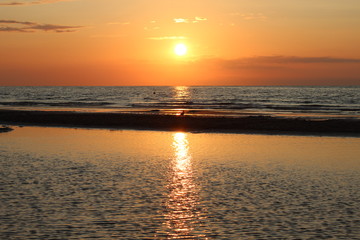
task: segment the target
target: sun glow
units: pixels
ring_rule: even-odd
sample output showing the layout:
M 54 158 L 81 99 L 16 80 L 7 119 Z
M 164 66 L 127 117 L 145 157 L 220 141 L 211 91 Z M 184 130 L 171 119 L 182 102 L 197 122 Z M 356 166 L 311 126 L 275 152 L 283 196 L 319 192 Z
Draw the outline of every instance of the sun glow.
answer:
M 178 43 L 180 44 L 176 44 L 174 48 L 174 53 L 178 56 L 182 56 L 186 55 L 188 50 L 186 45 L 182 43 Z

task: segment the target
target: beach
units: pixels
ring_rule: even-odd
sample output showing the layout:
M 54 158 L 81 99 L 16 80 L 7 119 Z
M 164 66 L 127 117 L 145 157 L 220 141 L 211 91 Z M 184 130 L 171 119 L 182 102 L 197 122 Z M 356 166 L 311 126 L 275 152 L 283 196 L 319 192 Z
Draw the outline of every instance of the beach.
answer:
M 360 139 L 355 137 L 335 137 L 215 133 L 192 133 L 180 131 L 161 131 L 90 129 L 81 129 L 57 127 L 13 127 L 14 131 L 0 133 L 1 205 L 1 239 L 82 239 L 86 238 L 109 239 L 302 239 L 356 239 L 360 234 L 358 226 L 360 219 L 360 174 Z
M 357 87 L 186 87 L 2 87 L 0 98 L 0 161 L 1 239 L 241 239 L 355 239 L 359 236 L 360 208 L 360 118 Z

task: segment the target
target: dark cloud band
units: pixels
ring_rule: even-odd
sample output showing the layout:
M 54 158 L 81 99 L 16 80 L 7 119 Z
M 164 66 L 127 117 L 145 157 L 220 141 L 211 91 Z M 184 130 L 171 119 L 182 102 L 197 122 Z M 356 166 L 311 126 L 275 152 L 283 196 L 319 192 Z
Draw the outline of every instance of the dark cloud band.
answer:
M 213 62 L 217 62 L 221 66 L 228 68 L 238 68 L 252 66 L 256 66 L 275 65 L 298 64 L 328 64 L 335 63 L 333 64 L 352 63 L 360 63 L 360 59 L 354 58 L 347 58 L 325 57 L 312 57 L 290 56 L 255 56 L 257 57 L 243 58 L 229 60 L 221 59 L 214 59 L 209 61 Z
M 61 33 L 62 32 L 73 32 L 82 27 L 83 26 L 67 26 L 63 25 L 45 24 L 41 24 L 33 22 L 18 21 L 12 20 L 0 20 L 0 32 L 28 32 L 45 31 L 49 31 Z
M 70 1 L 68 0 L 40 0 L 36 1 L 14 1 L 10 2 L 0 3 L 0 6 L 18 6 L 31 5 L 46 4 L 58 2 L 65 1 Z

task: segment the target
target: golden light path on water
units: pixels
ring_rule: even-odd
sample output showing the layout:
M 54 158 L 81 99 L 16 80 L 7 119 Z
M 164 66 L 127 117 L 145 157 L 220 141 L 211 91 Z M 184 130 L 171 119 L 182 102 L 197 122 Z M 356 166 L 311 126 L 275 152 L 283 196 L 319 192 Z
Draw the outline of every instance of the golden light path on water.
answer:
M 177 86 L 173 88 L 173 98 L 178 102 L 186 103 L 191 101 L 191 97 L 189 89 L 189 87 L 185 86 Z M 177 115 L 181 115 L 184 114 L 186 109 L 178 108 L 180 109 L 174 109 Z
M 198 190 L 194 180 L 192 164 L 192 158 L 189 152 L 189 145 L 186 133 L 178 132 L 173 134 L 173 139 L 174 157 L 172 165 L 172 173 L 171 180 L 168 186 L 169 190 L 168 198 L 165 204 L 166 210 L 165 215 L 168 239 L 207 239 L 205 235 L 200 233 L 196 233 L 196 227 L 199 226 L 201 219 L 205 217 L 201 213 L 198 206 L 199 202 Z

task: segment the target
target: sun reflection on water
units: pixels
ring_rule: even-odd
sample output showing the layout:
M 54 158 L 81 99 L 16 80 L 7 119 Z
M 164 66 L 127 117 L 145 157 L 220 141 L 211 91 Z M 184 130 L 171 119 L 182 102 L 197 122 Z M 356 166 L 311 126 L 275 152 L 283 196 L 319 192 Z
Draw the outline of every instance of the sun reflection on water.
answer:
M 177 115 L 184 115 L 184 114 L 188 109 L 187 105 L 192 103 L 191 98 L 191 94 L 188 86 L 177 86 L 173 88 L 173 98 L 176 103 L 177 103 L 178 107 L 178 108 L 175 109 Z
M 201 220 L 204 218 L 200 211 L 199 203 L 198 188 L 195 183 L 192 165 L 192 158 L 189 152 L 189 146 L 186 133 L 177 132 L 173 134 L 173 139 L 174 157 L 172 165 L 172 173 L 170 183 L 168 184 L 169 192 L 167 200 L 165 204 L 165 224 L 167 229 L 166 231 L 167 239 L 207 239 L 205 235 L 199 232 L 197 228 L 201 224 Z
M 173 90 L 174 92 L 174 97 L 176 100 L 180 100 L 184 101 L 185 99 L 185 101 L 190 99 L 190 94 L 189 87 L 185 86 L 176 86 L 176 88 L 175 86 Z

